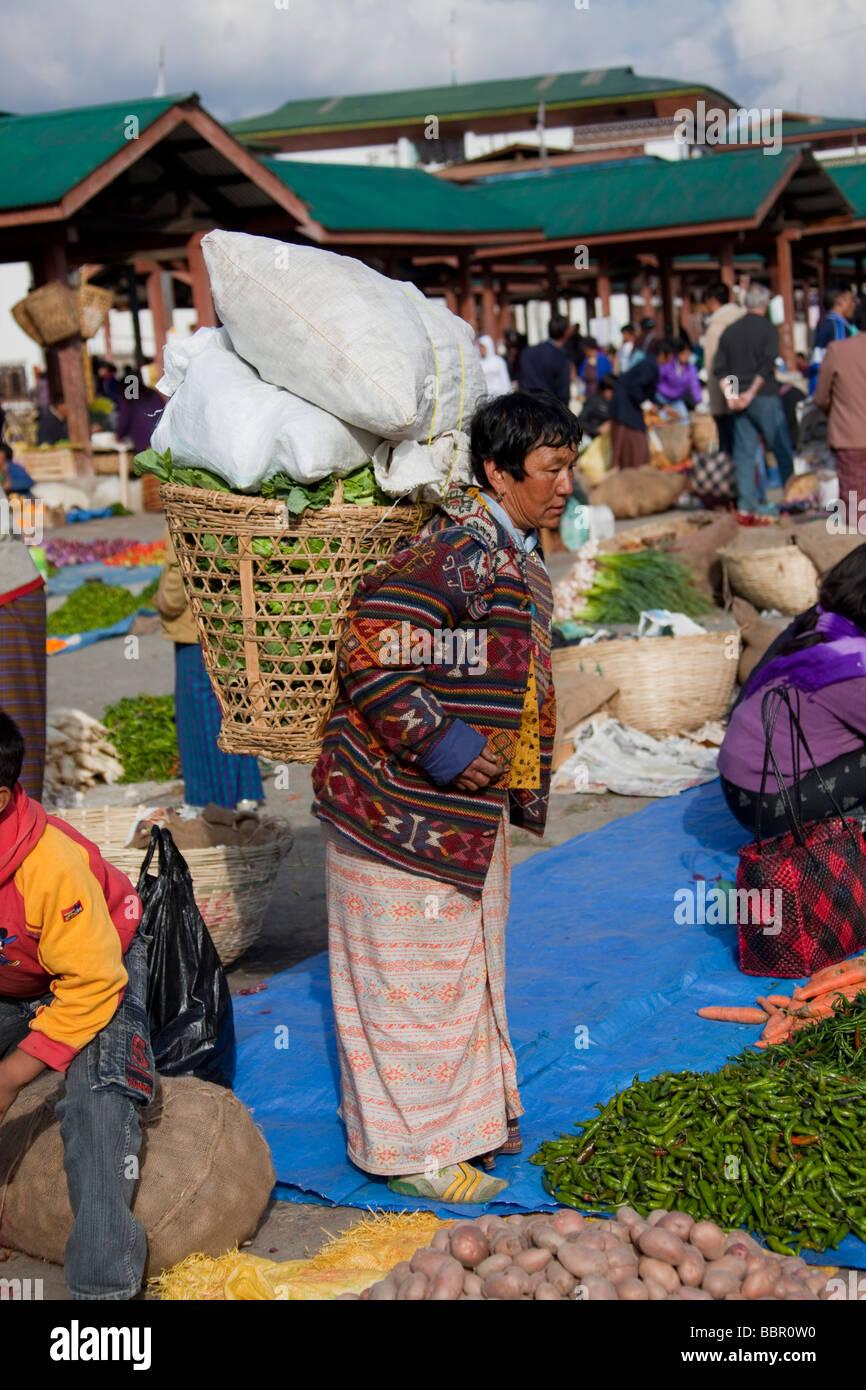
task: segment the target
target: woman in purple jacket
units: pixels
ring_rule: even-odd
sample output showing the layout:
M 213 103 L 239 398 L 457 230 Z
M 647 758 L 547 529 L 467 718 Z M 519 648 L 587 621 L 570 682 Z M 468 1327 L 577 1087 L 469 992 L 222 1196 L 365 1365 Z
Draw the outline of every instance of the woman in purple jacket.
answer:
M 759 808 L 762 836 L 782 834 L 789 826 L 771 769 L 763 798 L 760 793 L 766 741 L 762 720 L 762 701 L 770 689 L 784 685 L 792 689 L 792 701 L 817 766 L 844 811 L 856 817 L 866 816 L 866 544 L 857 547 L 827 573 L 820 587 L 818 604 L 797 617 L 772 645 L 749 678 L 733 709 L 718 761 L 722 787 L 730 810 L 745 828 L 755 834 Z M 773 749 L 786 785 L 796 790 L 793 800 L 803 822 L 830 818 L 836 813 L 796 735 L 783 713 L 773 735 Z
M 689 409 L 699 404 L 702 398 L 702 391 L 696 368 L 691 359 L 691 349 L 687 343 L 680 343 L 676 350 L 676 355 L 660 368 L 656 400 L 658 404 L 674 408 L 683 420 L 687 420 Z

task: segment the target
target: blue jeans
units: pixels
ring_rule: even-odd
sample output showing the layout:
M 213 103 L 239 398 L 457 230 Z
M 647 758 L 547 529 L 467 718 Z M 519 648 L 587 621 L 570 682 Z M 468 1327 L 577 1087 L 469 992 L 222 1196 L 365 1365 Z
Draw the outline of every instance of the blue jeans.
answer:
M 688 407 L 684 399 L 668 400 L 658 393 L 656 396 L 656 403 L 663 407 L 673 408 L 675 410 L 682 421 L 688 421 L 689 413 Z
M 152 1097 L 154 1070 L 146 1013 L 147 973 L 146 940 L 138 930 L 123 960 L 130 978 L 123 999 L 112 1019 L 67 1068 L 65 1089 L 56 1105 L 64 1148 L 64 1166 L 74 1223 L 65 1251 L 65 1274 L 73 1299 L 128 1300 L 140 1291 L 147 1251 L 145 1231 L 130 1210 L 136 1184 L 141 1138 L 139 1108 Z M 29 1022 L 40 1005 L 52 1005 L 53 994 L 32 1001 L 0 997 L 0 1056 L 6 1056 L 29 1032 Z
M 794 467 L 793 453 L 784 412 L 780 397 L 758 395 L 745 410 L 734 413 L 734 460 L 737 480 L 738 510 L 746 512 L 754 512 L 761 500 L 755 480 L 756 456 L 760 435 L 766 448 L 772 452 L 777 460 L 783 487 L 793 473 Z

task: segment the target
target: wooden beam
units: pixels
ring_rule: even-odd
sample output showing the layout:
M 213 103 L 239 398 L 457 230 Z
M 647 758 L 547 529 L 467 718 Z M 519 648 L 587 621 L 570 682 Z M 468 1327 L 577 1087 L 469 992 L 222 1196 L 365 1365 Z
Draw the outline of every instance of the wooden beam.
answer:
M 777 282 L 777 292 L 783 298 L 784 320 L 779 329 L 781 352 L 790 371 L 796 366 L 793 339 L 794 311 L 794 293 L 792 267 L 791 241 L 784 231 L 775 238 L 775 266 Z
M 55 363 L 53 371 L 49 369 L 49 378 L 55 391 L 58 379 L 67 415 L 68 438 L 82 450 L 76 457 L 76 470 L 85 475 L 93 472 L 90 448 L 89 404 L 83 357 L 83 341 L 78 333 L 51 348 Z M 58 229 L 50 242 L 44 247 L 36 267 L 36 280 L 43 284 L 56 279 L 69 290 L 68 264 L 62 232 Z
M 459 313 L 472 328 L 477 333 L 477 316 L 475 298 L 472 286 L 472 280 L 471 269 L 468 257 L 461 259 L 459 299 Z
M 497 335 L 497 318 L 495 294 L 491 275 L 489 271 L 485 270 L 482 277 L 481 308 L 481 320 L 482 332 L 489 335 L 495 342 Z
M 598 260 L 599 268 L 597 280 L 597 293 L 600 304 L 600 316 L 607 319 L 610 314 L 610 300 L 611 288 L 609 270 L 609 260 L 606 252 L 600 252 Z
M 674 280 L 669 256 L 660 257 L 659 271 L 661 285 L 662 313 L 664 330 L 666 334 L 675 332 L 674 318 L 675 314 L 675 303 Z
M 164 351 L 167 339 L 168 324 L 165 301 L 163 294 L 161 267 L 155 262 L 147 262 L 144 267 L 147 273 L 146 286 L 148 305 L 152 318 L 155 345 L 154 362 L 158 376 L 162 376 Z
M 196 232 L 190 238 L 187 244 L 187 257 L 189 268 L 193 305 L 197 318 L 197 327 L 215 327 L 219 322 L 211 296 L 210 284 L 201 247 L 201 241 L 206 233 Z

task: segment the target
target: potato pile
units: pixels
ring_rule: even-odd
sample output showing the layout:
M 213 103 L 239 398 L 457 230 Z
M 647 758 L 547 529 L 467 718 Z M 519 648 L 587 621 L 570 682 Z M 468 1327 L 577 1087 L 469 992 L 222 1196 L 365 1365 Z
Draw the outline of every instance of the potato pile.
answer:
M 710 1221 L 697 1221 L 682 1211 L 653 1210 L 646 1221 L 629 1207 L 622 1207 L 616 1220 L 590 1223 L 574 1209 L 505 1218 L 491 1215 L 437 1231 L 430 1246 L 417 1251 L 410 1261 L 401 1261 L 385 1277 L 360 1294 L 343 1293 L 340 1298 L 382 1301 L 573 1300 L 604 1301 L 818 1300 L 827 1282 L 827 1273 L 811 1270 L 800 1257 L 779 1257 L 768 1253 L 748 1234 L 738 1231 L 727 1233 Z
M 81 791 L 97 783 L 115 783 L 123 774 L 123 767 L 117 756 L 117 750 L 111 742 L 109 732 L 102 724 L 81 710 L 65 708 L 49 711 L 46 724 L 46 755 L 44 793 L 46 801 L 56 805 L 69 804 L 69 792 Z

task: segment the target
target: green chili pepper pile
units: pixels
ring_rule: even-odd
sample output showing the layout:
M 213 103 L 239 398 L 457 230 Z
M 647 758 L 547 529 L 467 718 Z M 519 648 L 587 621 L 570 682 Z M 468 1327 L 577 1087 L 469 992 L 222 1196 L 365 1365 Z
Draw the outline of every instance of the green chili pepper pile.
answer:
M 594 1119 L 576 1122 L 582 1133 L 545 1142 L 530 1161 L 544 1167 L 543 1186 L 561 1203 L 586 1210 L 609 1211 L 625 1203 L 645 1215 L 653 1208 L 679 1209 L 728 1227 L 743 1226 L 765 1237 L 771 1249 L 786 1254 L 835 1246 L 850 1232 L 866 1241 L 866 1157 L 861 1138 L 866 1121 L 866 1050 L 859 1045 L 866 1036 L 866 993 L 849 1002 L 839 999 L 834 1016 L 765 1051 L 742 1053 L 715 1073 L 663 1073 L 649 1081 L 638 1081 L 611 1099 Z

